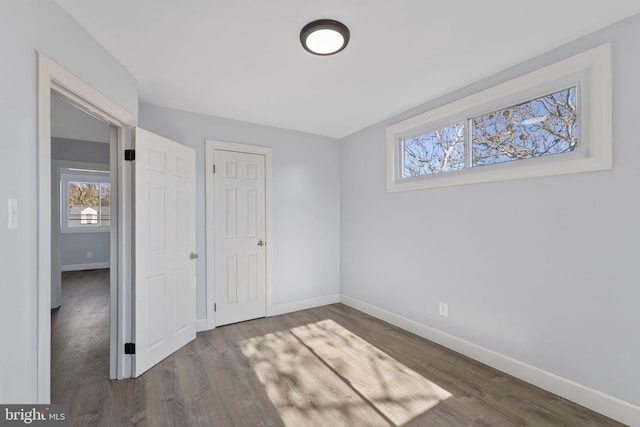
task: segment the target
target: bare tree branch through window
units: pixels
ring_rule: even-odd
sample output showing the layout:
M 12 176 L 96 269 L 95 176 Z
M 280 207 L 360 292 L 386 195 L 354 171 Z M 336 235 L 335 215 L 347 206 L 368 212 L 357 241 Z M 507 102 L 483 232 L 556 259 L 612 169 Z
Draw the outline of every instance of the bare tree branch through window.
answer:
M 528 158 L 545 156 L 573 151 L 578 148 L 577 107 L 576 86 L 531 101 L 476 117 L 471 120 L 472 128 L 473 166 L 479 166 Z
M 405 178 L 459 170 L 464 168 L 466 156 L 473 155 L 469 164 L 473 167 L 570 152 L 578 149 L 577 96 L 577 87 L 574 86 L 516 105 L 468 119 L 468 124 L 471 134 L 471 153 L 465 153 L 465 126 L 463 122 L 408 138 L 402 139 L 403 170 L 401 175 Z

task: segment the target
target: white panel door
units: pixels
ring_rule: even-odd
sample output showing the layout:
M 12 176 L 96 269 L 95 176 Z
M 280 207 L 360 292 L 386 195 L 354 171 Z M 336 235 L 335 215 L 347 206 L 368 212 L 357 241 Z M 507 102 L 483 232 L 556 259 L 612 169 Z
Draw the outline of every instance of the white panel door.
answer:
M 266 271 L 265 262 L 266 256 L 265 228 L 265 159 L 264 155 L 219 150 L 215 150 L 214 158 L 215 168 L 214 202 L 215 228 L 214 232 L 215 298 L 216 305 L 215 322 L 217 326 L 266 316 Z
M 136 129 L 135 190 L 135 335 L 136 353 L 134 358 L 133 377 L 138 376 L 195 338 L 195 260 L 191 255 L 195 250 L 195 153 L 193 149 L 141 129 Z

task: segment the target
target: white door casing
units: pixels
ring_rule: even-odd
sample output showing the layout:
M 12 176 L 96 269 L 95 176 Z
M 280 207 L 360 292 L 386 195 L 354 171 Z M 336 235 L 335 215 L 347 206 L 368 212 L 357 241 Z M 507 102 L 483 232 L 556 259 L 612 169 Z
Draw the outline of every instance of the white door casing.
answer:
M 266 227 L 266 214 L 265 155 L 221 150 L 214 150 L 214 162 L 216 169 L 214 177 L 214 273 L 216 310 L 214 323 L 218 326 L 266 316 Z
M 195 338 L 195 259 L 190 255 L 195 252 L 195 150 L 137 127 L 135 135 L 136 156 L 135 165 L 135 319 L 134 324 L 136 351 L 132 376 L 138 376 Z
M 37 260 L 38 293 L 37 304 L 37 334 L 36 401 L 41 404 L 50 404 L 51 364 L 51 154 L 51 93 L 55 92 L 86 111 L 113 126 L 110 162 L 112 169 L 112 210 L 118 214 L 112 217 L 111 264 L 112 273 L 111 284 L 110 342 L 110 378 L 123 378 L 131 376 L 130 357 L 124 355 L 124 343 L 130 340 L 131 309 L 130 290 L 131 268 L 131 218 L 130 167 L 125 167 L 121 154 L 125 148 L 130 148 L 131 131 L 137 124 L 136 117 L 38 51 L 37 55 L 38 81 L 37 89 L 38 159 Z

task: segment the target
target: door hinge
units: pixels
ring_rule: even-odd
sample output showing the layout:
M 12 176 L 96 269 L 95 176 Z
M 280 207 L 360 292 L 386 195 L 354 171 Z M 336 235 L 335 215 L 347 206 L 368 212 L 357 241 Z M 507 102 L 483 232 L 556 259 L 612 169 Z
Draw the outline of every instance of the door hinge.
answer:
M 124 157 L 125 161 L 134 161 L 135 159 L 135 150 L 133 149 L 125 149 L 124 153 Z
M 213 164 L 213 169 L 212 167 L 213 170 L 214 175 L 216 171 L 216 166 L 217 165 Z
M 125 343 L 124 348 L 124 353 L 126 354 L 130 354 L 134 355 L 135 353 L 135 343 Z

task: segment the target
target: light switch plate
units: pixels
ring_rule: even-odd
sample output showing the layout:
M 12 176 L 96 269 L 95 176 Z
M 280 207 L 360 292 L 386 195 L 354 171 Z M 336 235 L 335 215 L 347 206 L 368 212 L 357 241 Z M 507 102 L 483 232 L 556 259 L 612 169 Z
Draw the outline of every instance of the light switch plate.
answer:
M 8 199 L 8 229 L 18 229 L 18 205 L 16 199 Z

